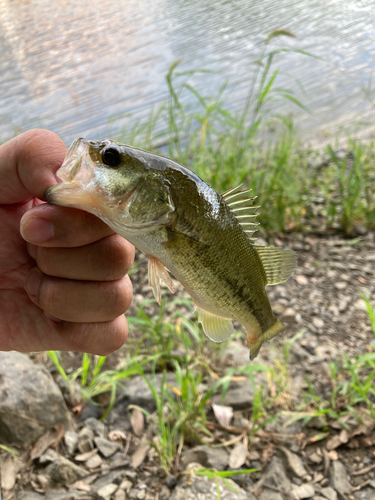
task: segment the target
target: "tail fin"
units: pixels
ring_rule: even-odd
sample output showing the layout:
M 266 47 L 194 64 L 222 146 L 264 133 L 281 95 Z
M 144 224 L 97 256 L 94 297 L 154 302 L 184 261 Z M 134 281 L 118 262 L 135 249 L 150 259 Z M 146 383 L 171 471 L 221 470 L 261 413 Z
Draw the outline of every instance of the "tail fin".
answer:
M 276 322 L 269 328 L 258 336 L 256 336 L 247 331 L 247 336 L 248 344 L 250 351 L 250 360 L 252 360 L 258 355 L 260 348 L 264 341 L 269 340 L 285 330 L 285 327 L 279 319 L 276 319 Z

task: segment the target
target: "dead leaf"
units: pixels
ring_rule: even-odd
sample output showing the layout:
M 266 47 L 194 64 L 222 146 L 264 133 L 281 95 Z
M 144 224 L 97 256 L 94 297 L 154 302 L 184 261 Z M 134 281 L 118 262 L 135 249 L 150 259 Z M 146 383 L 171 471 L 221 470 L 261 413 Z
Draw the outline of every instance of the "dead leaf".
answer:
M 9 454 L 1 464 L 1 485 L 4 491 L 9 491 L 13 489 L 15 485 L 16 481 L 17 469 L 13 456 Z
M 91 491 L 91 487 L 90 485 L 85 483 L 84 481 L 80 480 L 74 484 L 75 489 L 83 491 L 90 492 Z
M 138 436 L 142 435 L 142 434 L 144 430 L 144 416 L 142 412 L 137 408 L 134 408 L 131 414 L 131 418 L 130 418 L 133 431 Z
M 247 454 L 247 450 L 242 442 L 240 442 L 232 449 L 229 458 L 229 467 L 232 469 L 238 469 L 245 463 Z
M 147 437 L 143 437 L 140 442 L 138 447 L 133 454 L 131 458 L 131 463 L 133 468 L 135 469 L 139 467 L 142 463 L 147 455 L 148 451 L 150 450 L 150 446 L 149 441 Z
M 214 404 L 212 404 L 212 408 L 216 418 L 218 422 L 223 428 L 227 428 L 229 425 L 233 416 L 233 408 L 231 407 Z
M 123 431 L 119 430 L 113 430 L 108 433 L 108 439 L 115 442 L 118 441 L 126 441 L 127 438 L 125 433 Z
M 32 461 L 42 456 L 49 447 L 55 447 L 55 444 L 58 437 L 58 433 L 55 429 L 51 429 L 38 439 L 32 449 L 30 454 L 30 458 Z
M 94 449 L 87 452 L 81 454 L 77 454 L 74 458 L 75 461 L 84 462 L 88 460 L 94 456 L 97 452 L 99 450 L 95 449 Z
M 330 439 L 327 442 L 327 450 L 331 450 L 335 449 L 343 444 L 347 443 L 349 440 L 349 438 L 347 430 L 343 429 L 340 433 L 340 434 L 334 436 Z
M 328 452 L 328 456 L 330 459 L 330 460 L 334 461 L 338 460 L 338 454 L 336 450 L 330 450 L 332 451 Z

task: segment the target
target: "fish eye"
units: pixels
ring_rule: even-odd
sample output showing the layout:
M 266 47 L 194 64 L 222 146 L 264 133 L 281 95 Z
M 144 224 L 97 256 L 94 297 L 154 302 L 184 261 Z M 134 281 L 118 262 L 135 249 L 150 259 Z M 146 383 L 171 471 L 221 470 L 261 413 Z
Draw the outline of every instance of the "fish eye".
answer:
M 102 162 L 106 165 L 110 166 L 115 167 L 119 166 L 121 162 L 121 155 L 119 151 L 114 147 L 111 146 L 106 148 L 101 152 L 101 156 Z

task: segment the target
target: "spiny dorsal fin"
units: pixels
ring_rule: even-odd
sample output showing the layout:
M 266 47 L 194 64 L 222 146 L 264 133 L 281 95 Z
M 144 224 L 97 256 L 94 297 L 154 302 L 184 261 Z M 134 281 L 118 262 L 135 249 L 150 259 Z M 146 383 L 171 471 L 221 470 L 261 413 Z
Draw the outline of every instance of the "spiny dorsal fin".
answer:
M 292 273 L 297 261 L 297 254 L 292 250 L 274 247 L 269 247 L 254 245 L 253 247 L 257 252 L 260 258 L 266 275 L 267 285 L 275 285 L 286 281 Z
M 222 196 L 229 207 L 236 217 L 252 244 L 256 239 L 251 237 L 256 230 L 259 223 L 255 222 L 255 220 L 258 214 L 257 211 L 259 207 L 252 204 L 257 197 L 250 197 L 249 194 L 252 189 L 242 189 L 242 184 L 222 194 Z

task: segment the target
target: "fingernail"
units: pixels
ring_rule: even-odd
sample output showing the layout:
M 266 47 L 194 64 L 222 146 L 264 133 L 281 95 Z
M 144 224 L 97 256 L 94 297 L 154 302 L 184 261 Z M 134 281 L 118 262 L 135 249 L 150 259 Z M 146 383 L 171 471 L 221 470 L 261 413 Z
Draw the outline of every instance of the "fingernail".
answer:
M 26 291 L 33 297 L 37 297 L 41 278 L 39 273 L 36 271 L 31 271 L 27 277 L 26 279 L 25 286 Z
M 37 218 L 30 218 L 25 221 L 21 226 L 21 234 L 24 239 L 32 243 L 38 243 L 46 241 L 51 239 L 54 235 L 54 228 L 53 224 L 49 221 L 45 219 Z

